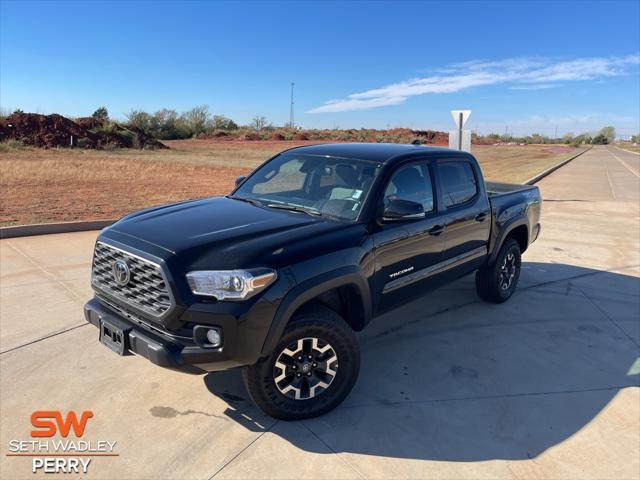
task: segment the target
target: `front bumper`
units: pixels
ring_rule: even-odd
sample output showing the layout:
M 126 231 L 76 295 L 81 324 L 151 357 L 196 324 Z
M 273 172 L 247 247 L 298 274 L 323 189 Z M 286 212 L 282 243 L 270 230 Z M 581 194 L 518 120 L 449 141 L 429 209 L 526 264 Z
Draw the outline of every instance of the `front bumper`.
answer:
M 110 309 L 106 308 L 98 299 L 94 298 L 84 305 L 84 312 L 86 321 L 101 329 L 101 320 L 105 320 L 123 330 L 126 338 L 124 340 L 125 350 L 124 354 L 135 354 L 145 358 L 158 366 L 182 372 L 194 374 L 201 374 L 211 371 L 224 370 L 248 364 L 245 358 L 237 358 L 232 344 L 223 344 L 221 348 L 204 347 L 195 343 L 191 338 L 164 333 L 159 330 L 144 327 L 135 323 Z M 232 339 L 236 336 L 230 326 L 227 330 L 228 338 Z

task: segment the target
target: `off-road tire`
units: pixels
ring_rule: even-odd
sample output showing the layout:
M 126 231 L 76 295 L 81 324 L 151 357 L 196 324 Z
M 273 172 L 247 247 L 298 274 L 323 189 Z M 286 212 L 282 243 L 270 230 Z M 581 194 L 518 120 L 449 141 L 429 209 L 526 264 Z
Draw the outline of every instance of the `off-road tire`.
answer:
M 518 242 L 511 238 L 506 240 L 502 246 L 494 263 L 476 272 L 476 289 L 478 294 L 483 300 L 494 303 L 502 303 L 509 299 L 516 289 L 520 274 L 521 264 L 521 254 Z M 504 273 L 505 262 L 509 263 L 513 260 L 515 270 L 507 288 L 505 288 Z
M 319 416 L 333 409 L 343 401 L 353 388 L 359 372 L 360 356 L 358 340 L 350 326 L 334 311 L 320 304 L 312 304 L 294 315 L 286 327 L 281 339 L 272 353 L 255 364 L 243 369 L 243 379 L 247 390 L 251 398 L 260 409 L 272 417 L 284 420 L 299 420 Z M 334 376 L 329 386 L 313 398 L 301 399 L 294 399 L 282 393 L 275 380 L 276 362 L 286 348 L 301 339 L 316 338 L 321 342 L 329 344 L 337 356 Z

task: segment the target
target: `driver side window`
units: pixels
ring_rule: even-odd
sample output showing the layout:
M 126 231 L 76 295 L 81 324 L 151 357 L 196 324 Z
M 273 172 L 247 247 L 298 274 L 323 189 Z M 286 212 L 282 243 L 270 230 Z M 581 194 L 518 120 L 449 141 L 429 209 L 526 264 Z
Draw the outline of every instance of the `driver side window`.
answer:
M 407 200 L 419 203 L 423 206 L 425 213 L 433 211 L 434 207 L 432 182 L 428 167 L 425 163 L 413 163 L 399 168 L 392 176 L 385 190 L 384 197 L 384 205 L 387 206 L 391 200 Z

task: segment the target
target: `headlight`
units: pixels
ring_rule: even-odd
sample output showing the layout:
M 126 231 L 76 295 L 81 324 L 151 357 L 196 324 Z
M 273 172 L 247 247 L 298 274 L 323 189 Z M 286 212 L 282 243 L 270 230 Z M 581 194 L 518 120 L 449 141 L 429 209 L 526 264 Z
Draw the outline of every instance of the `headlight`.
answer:
M 193 294 L 214 297 L 219 300 L 243 300 L 252 296 L 265 288 L 273 282 L 277 276 L 275 271 L 267 269 L 257 269 L 253 270 L 206 271 L 195 271 L 187 273 L 186 278 Z

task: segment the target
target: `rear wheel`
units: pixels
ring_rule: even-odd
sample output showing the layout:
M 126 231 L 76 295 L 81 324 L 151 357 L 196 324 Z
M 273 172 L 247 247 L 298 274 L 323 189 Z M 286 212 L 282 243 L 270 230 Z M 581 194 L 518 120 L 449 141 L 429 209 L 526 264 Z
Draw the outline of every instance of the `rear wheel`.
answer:
M 501 303 L 509 299 L 516 289 L 519 278 L 521 266 L 521 256 L 519 244 L 516 240 L 510 238 L 505 241 L 498 254 L 495 263 L 476 272 L 476 289 L 479 296 L 484 300 L 495 303 Z
M 253 401 L 266 413 L 276 418 L 287 420 L 297 420 L 318 416 L 334 408 L 343 401 L 351 390 L 357 378 L 359 370 L 359 347 L 357 339 L 353 331 L 339 315 L 327 307 L 317 304 L 304 309 L 291 320 L 273 353 L 252 366 L 247 367 L 242 371 L 246 388 Z

